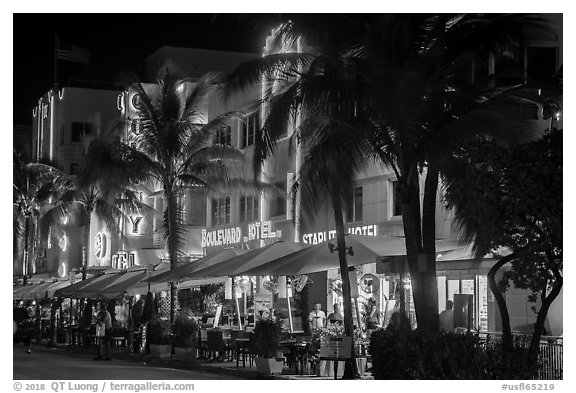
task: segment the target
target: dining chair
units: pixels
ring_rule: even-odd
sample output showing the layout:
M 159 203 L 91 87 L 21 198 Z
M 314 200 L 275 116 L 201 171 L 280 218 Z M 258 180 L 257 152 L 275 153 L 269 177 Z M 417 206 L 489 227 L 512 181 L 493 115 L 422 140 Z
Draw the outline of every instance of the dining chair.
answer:
M 222 335 L 222 331 L 218 329 L 207 329 L 207 350 L 210 355 L 209 361 L 217 360 L 223 356 L 224 352 L 224 343 Z

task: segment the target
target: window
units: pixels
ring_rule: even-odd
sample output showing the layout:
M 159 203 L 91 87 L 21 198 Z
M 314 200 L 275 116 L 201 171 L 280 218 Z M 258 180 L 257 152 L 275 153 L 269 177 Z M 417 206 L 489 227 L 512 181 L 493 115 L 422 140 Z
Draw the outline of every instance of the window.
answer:
M 226 198 L 212 199 L 212 216 L 213 220 L 212 224 L 213 226 L 222 225 L 230 223 L 230 197 L 224 197 Z
M 279 195 L 271 201 L 270 208 L 270 216 L 272 217 L 286 215 L 286 195 Z M 286 192 L 286 182 L 279 182 L 274 184 L 278 189 L 279 192 Z
M 390 192 L 389 194 L 391 198 L 389 202 L 390 213 L 390 217 L 396 217 L 402 215 L 402 210 L 401 197 L 398 188 L 398 181 L 395 180 L 390 182 Z
M 260 113 L 256 112 L 246 118 L 242 124 L 242 147 L 245 147 L 254 144 L 255 142 L 257 132 L 260 128 Z
M 217 131 L 214 144 L 227 146 L 231 146 L 231 137 L 232 133 L 230 125 L 226 127 Z
M 92 126 L 90 123 L 78 122 L 72 122 L 72 133 L 71 138 L 72 142 L 78 142 L 82 141 L 83 138 L 91 134 L 92 132 Z
M 346 222 L 362 221 L 363 217 L 362 218 L 363 208 L 363 187 L 355 187 L 354 190 L 352 203 L 349 205 L 346 214 Z
M 193 193 L 187 196 L 188 200 L 189 200 L 186 211 L 186 217 L 187 221 L 186 224 L 196 226 L 206 226 L 206 200 L 205 195 L 199 193 L 197 194 Z
M 241 196 L 240 201 L 240 222 L 244 222 L 247 221 L 251 222 L 259 220 L 259 198 L 250 196 Z
M 186 215 L 187 217 L 186 210 L 186 202 L 187 204 L 186 198 L 187 200 L 186 195 L 178 195 L 177 198 L 177 207 L 176 205 L 177 211 L 177 216 L 180 223 L 186 223 Z M 140 201 L 141 199 L 141 192 L 140 194 Z

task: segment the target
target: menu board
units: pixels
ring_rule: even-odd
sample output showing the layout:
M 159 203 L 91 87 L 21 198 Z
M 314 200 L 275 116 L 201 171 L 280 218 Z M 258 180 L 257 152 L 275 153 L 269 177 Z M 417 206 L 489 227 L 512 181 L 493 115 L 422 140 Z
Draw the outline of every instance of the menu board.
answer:
M 321 340 L 320 347 L 320 358 L 342 359 L 346 359 L 351 358 L 352 350 L 352 337 L 342 337 L 340 338 L 325 338 Z
M 254 296 L 254 310 L 256 317 L 261 316 L 268 315 L 272 306 L 272 293 L 255 293 Z

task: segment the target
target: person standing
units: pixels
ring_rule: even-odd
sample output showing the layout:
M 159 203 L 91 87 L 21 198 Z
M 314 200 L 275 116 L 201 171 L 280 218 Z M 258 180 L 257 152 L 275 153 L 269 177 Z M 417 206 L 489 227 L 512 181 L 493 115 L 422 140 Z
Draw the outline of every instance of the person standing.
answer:
M 99 337 L 98 342 L 98 355 L 94 360 L 111 360 L 110 355 L 111 350 L 112 332 L 112 321 L 110 313 L 107 311 L 105 302 L 100 302 L 100 310 L 97 315 L 97 323 L 100 327 L 104 326 L 104 336 Z
M 334 311 L 330 314 L 327 316 L 328 323 L 333 324 L 337 324 L 342 325 L 343 323 L 343 317 L 340 311 L 340 307 L 338 303 L 334 304 Z
M 448 332 L 452 332 L 454 330 L 453 313 L 453 303 L 451 300 L 447 300 L 446 305 L 446 309 L 440 313 L 439 318 L 439 325 L 440 331 Z
M 367 318 L 367 323 L 366 327 L 367 329 L 367 333 L 370 335 L 372 331 L 382 327 L 383 318 L 376 300 L 370 297 L 369 302 L 370 308 L 370 312 Z
M 321 309 L 321 305 L 322 304 L 318 303 L 314 305 L 314 310 L 310 312 L 308 318 L 310 325 L 310 327 L 312 330 L 325 327 L 326 315 Z

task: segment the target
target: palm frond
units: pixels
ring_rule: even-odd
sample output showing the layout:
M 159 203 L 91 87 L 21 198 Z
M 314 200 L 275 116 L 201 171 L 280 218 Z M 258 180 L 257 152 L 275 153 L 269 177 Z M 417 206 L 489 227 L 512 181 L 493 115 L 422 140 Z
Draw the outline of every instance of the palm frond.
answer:
M 308 67 L 307 66 L 314 56 L 306 53 L 275 53 L 243 63 L 230 74 L 225 77 L 221 86 L 220 93 L 224 100 L 227 101 L 234 95 L 252 86 L 261 85 L 263 75 L 270 75 L 271 78 L 268 85 L 263 86 L 266 89 L 270 89 L 274 80 L 274 74 L 278 73 L 291 71 L 297 73 L 299 69 Z

